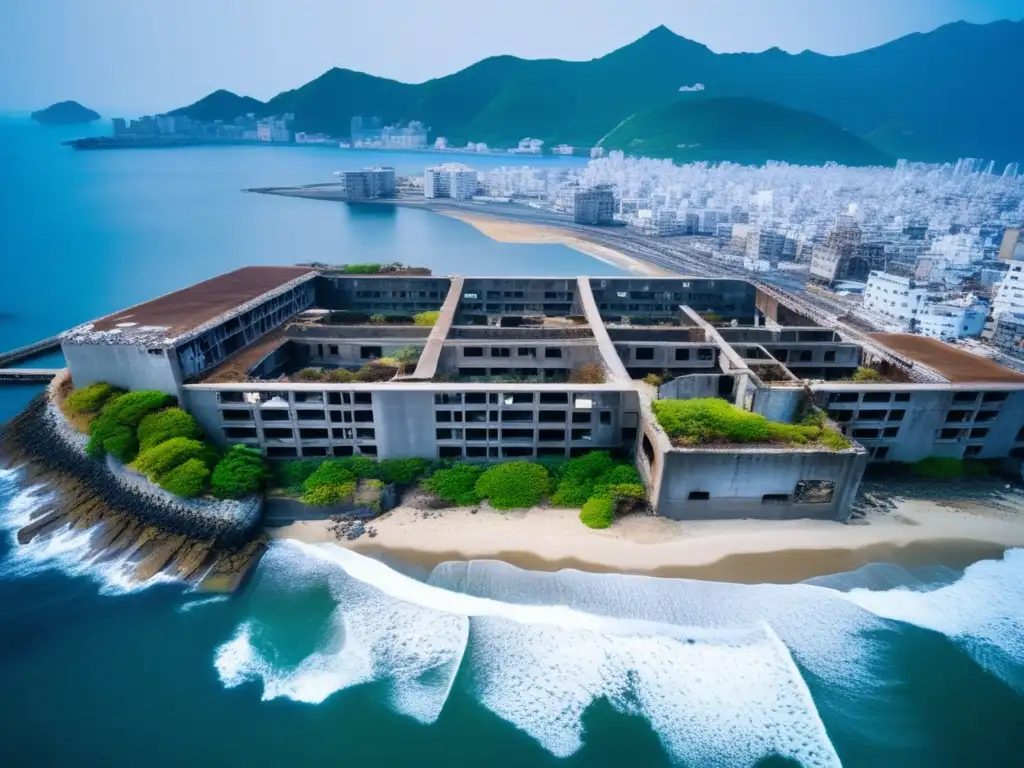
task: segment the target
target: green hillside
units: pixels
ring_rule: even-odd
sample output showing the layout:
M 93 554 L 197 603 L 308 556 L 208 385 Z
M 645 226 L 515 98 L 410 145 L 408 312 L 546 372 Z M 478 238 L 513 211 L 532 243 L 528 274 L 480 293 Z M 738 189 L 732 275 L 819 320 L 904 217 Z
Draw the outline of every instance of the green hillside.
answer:
M 638 156 L 668 158 L 677 162 L 728 161 L 759 165 L 771 160 L 807 165 L 820 165 L 830 161 L 849 166 L 891 165 L 895 159 L 835 123 L 813 114 L 762 101 L 738 98 L 696 98 L 690 97 L 634 115 L 609 134 L 601 144 L 608 150 L 616 149 Z
M 774 48 L 760 53 L 718 54 L 663 27 L 607 55 L 589 61 L 525 60 L 509 56 L 491 57 L 451 75 L 412 85 L 349 70 L 333 69 L 305 85 L 278 95 L 265 104 L 221 90 L 178 112 L 200 119 L 231 119 L 245 111 L 263 115 L 294 112 L 297 129 L 347 136 L 352 116 L 378 116 L 387 122 L 419 120 L 430 127 L 432 136 L 446 136 L 450 142 L 484 141 L 494 146 L 511 146 L 527 135 L 542 139 L 550 146 L 561 142 L 588 148 L 629 117 L 679 98 L 679 87 L 702 83 L 707 97 L 756 99 L 819 115 L 860 136 L 875 135 L 885 147 L 911 159 L 951 160 L 961 156 L 983 157 L 1001 162 L 1024 161 L 1024 133 L 1020 129 L 1017 67 L 1010 66 L 1024 48 L 1024 22 L 1001 21 L 983 25 L 953 23 L 926 34 L 913 34 L 872 49 L 842 56 L 827 56 L 808 51 L 793 55 Z

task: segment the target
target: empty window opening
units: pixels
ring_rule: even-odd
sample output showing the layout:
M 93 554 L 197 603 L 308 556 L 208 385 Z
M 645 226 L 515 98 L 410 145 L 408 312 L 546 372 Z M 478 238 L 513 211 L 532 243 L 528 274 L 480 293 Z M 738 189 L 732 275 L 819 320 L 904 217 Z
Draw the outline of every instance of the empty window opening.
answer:
M 710 500 L 710 493 L 706 491 L 691 491 L 688 495 L 688 501 L 706 500 Z
M 761 502 L 762 504 L 783 503 L 789 502 L 790 498 L 789 494 L 763 494 Z

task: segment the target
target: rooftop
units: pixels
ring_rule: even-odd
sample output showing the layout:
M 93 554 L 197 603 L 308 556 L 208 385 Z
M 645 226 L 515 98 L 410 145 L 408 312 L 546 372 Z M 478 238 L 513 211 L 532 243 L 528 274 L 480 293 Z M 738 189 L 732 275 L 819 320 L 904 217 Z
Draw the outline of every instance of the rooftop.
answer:
M 158 335 L 165 339 L 179 337 L 226 314 L 244 311 L 245 305 L 267 294 L 289 287 L 292 282 L 315 275 L 316 271 L 308 267 L 287 267 L 256 266 L 246 267 L 221 275 L 104 317 L 68 332 L 71 336 L 83 333 L 99 333 L 129 337 L 144 335 Z
M 953 383 L 1024 383 L 1024 375 L 1007 368 L 992 360 L 966 352 L 939 340 L 917 335 L 893 333 L 871 333 L 870 337 L 897 353 L 903 356 L 933 369 Z

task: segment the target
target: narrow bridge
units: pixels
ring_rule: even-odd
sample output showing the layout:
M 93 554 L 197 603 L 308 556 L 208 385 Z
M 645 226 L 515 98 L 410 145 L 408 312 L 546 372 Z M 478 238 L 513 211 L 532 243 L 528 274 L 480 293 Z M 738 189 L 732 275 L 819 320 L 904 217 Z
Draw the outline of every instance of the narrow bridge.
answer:
M 63 369 L 22 368 L 6 369 L 0 368 L 0 383 L 47 383 L 54 377 L 61 373 Z
M 15 349 L 7 352 L 0 352 L 0 368 L 40 354 L 59 349 L 60 343 L 58 336 L 53 336 Z

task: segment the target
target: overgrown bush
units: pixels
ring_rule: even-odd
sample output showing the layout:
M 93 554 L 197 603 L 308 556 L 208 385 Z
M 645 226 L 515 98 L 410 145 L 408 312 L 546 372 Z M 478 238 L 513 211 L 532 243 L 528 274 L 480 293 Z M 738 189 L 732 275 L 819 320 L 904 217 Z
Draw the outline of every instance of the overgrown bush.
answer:
M 609 496 L 597 496 L 583 503 L 579 516 L 581 522 L 593 529 L 602 529 L 610 527 L 614 521 L 615 503 Z
M 154 446 L 139 454 L 133 465 L 140 472 L 146 475 L 151 481 L 159 483 L 161 478 L 175 468 L 191 459 L 198 459 L 205 464 L 211 459 L 211 449 L 200 441 L 183 437 L 176 437 Z
M 399 372 L 401 368 L 401 364 L 393 358 L 387 357 L 383 357 L 367 363 L 356 373 L 354 377 L 356 381 L 363 382 L 384 382 L 393 379 Z
M 70 412 L 76 414 L 94 413 L 99 411 L 110 399 L 123 393 L 124 391 L 104 382 L 98 382 L 82 388 L 74 390 L 66 396 L 63 402 L 65 408 Z
M 859 367 L 851 377 L 852 381 L 859 383 L 871 383 L 884 381 L 884 376 L 874 369 L 865 367 Z
M 460 506 L 469 506 L 477 504 L 481 501 L 480 495 L 476 492 L 475 487 L 477 481 L 483 473 L 483 468 L 472 464 L 457 464 L 450 468 L 438 470 L 423 483 L 423 487 L 443 499 Z
M 262 486 L 268 474 L 265 462 L 259 450 L 241 445 L 236 445 L 231 447 L 225 455 L 215 466 L 210 481 L 212 494 L 220 498 L 238 498 L 258 491 Z
M 301 500 L 305 503 L 314 506 L 329 506 L 346 502 L 351 499 L 356 488 L 356 483 L 353 481 L 348 483 L 338 484 L 320 485 L 304 493 Z
M 190 458 L 160 477 L 158 485 L 165 490 L 178 496 L 188 498 L 197 496 L 203 492 L 210 476 L 210 471 L 203 459 L 195 458 Z
M 573 370 L 569 377 L 569 383 L 586 384 L 597 384 L 604 383 L 606 379 L 603 367 L 598 363 L 591 362 L 585 363 Z
M 326 375 L 324 371 L 320 368 L 314 367 L 307 367 L 298 371 L 292 378 L 297 381 L 304 382 L 316 382 L 323 381 Z
M 537 504 L 549 489 L 549 476 L 547 470 L 539 464 L 521 461 L 514 461 L 495 466 L 485 471 L 476 482 L 475 489 L 480 496 L 488 499 L 491 506 L 497 509 L 507 509 L 531 507 Z
M 664 379 L 660 376 L 656 374 L 651 373 L 644 377 L 643 381 L 650 386 L 657 388 L 661 386 L 664 383 Z
M 301 459 L 283 462 L 275 466 L 275 482 L 290 493 L 299 494 L 303 492 L 303 482 L 318 469 L 323 460 L 317 459 Z
M 613 484 L 605 487 L 603 491 L 597 495 L 606 495 L 617 501 L 626 499 L 637 500 L 642 500 L 646 499 L 646 490 L 642 483 L 631 483 Z
M 327 375 L 327 380 L 332 383 L 348 383 L 355 380 L 355 373 L 343 368 L 338 368 L 330 371 Z
M 141 420 L 150 413 L 162 409 L 170 403 L 172 398 L 163 392 L 143 390 L 111 397 L 90 424 L 90 439 L 87 446 L 87 453 L 95 459 L 109 453 L 124 462 L 132 461 L 138 451 L 138 440 L 136 430 Z
M 200 439 L 202 434 L 198 424 L 192 416 L 183 410 L 175 407 L 154 412 L 147 415 L 140 421 L 137 431 L 139 450 L 143 452 L 156 445 L 175 437 L 183 437 L 193 439 Z
M 381 270 L 381 264 L 377 263 L 364 263 L 362 264 L 350 264 L 342 266 L 341 271 L 346 274 L 378 274 Z
M 434 326 L 436 323 L 440 315 L 440 311 L 427 311 L 416 314 L 414 317 L 414 324 L 418 326 Z
M 934 479 L 957 479 L 964 476 L 964 463 L 962 459 L 942 457 L 928 457 L 910 465 L 912 470 L 918 476 Z
M 382 314 L 378 313 L 370 316 L 369 321 L 371 324 L 378 325 L 383 325 L 387 323 L 387 317 Z
M 390 483 L 405 485 L 409 484 L 417 480 L 426 473 L 429 465 L 427 460 L 420 458 L 407 458 L 405 459 L 385 459 L 379 462 L 379 468 L 384 480 Z
M 306 478 L 303 484 L 304 490 L 308 492 L 318 487 L 328 485 L 342 485 L 355 482 L 357 477 L 350 469 L 346 468 L 341 460 L 328 459 L 322 462 L 316 470 Z
M 369 478 L 380 479 L 382 475 L 381 468 L 377 461 L 371 458 L 363 456 L 352 456 L 339 461 L 340 464 L 354 475 L 357 479 L 365 479 Z

